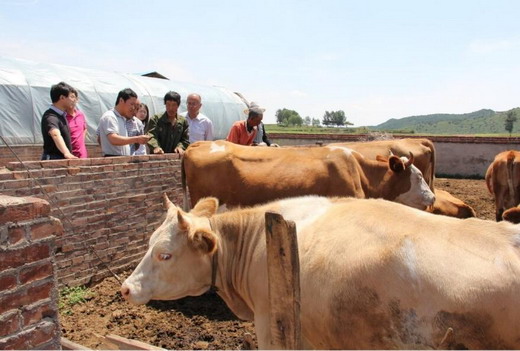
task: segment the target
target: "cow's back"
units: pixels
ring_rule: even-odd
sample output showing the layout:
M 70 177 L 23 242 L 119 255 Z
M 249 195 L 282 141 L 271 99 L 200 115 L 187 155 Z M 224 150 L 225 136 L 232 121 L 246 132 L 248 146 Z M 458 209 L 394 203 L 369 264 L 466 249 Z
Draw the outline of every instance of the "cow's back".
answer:
M 520 347 L 517 339 L 520 335 L 513 324 L 520 316 L 516 307 L 516 297 L 519 293 L 520 253 L 512 244 L 512 237 L 518 230 L 508 223 L 498 223 L 474 219 L 462 220 L 425 213 L 401 205 L 380 200 L 355 200 L 335 206 L 311 225 L 298 232 L 301 274 L 302 308 L 302 327 L 307 339 L 314 340 L 314 348 L 375 348 L 379 349 L 398 348 L 437 347 L 449 327 L 454 327 L 455 342 L 470 348 L 513 348 Z
M 328 149 L 315 147 L 303 148 L 275 148 L 247 147 L 223 141 L 198 142 L 190 146 L 184 156 L 183 165 L 192 205 L 202 198 L 210 196 L 218 198 L 222 204 L 230 206 L 250 206 L 278 199 L 304 195 L 341 196 L 365 197 L 360 184 L 360 170 L 356 158 L 361 155 L 348 155 L 341 151 L 332 152 Z

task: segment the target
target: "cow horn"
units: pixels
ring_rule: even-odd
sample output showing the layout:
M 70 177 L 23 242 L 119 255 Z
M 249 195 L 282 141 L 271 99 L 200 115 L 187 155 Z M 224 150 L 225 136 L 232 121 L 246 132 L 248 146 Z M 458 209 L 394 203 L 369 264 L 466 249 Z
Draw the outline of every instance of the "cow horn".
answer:
M 410 156 L 408 160 L 405 164 L 405 168 L 406 168 L 410 167 L 413 163 L 414 157 L 412 152 L 410 152 Z
M 166 192 L 164 192 L 163 195 L 163 203 L 164 209 L 168 210 L 173 204 L 168 197 Z

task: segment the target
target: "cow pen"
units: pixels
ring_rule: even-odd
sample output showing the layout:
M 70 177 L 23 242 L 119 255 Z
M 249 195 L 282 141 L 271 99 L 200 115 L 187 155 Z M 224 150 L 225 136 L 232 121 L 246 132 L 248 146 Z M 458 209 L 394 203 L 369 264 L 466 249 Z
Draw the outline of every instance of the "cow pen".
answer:
M 136 265 L 147 244 L 147 237 L 159 223 L 162 214 L 161 197 L 165 191 L 176 204 L 181 205 L 179 160 L 173 155 L 151 156 L 43 162 L 35 161 L 25 163 L 34 177 L 38 177 L 51 198 L 71 219 L 62 221 L 63 229 L 53 218 L 63 219 L 55 207 L 42 204 L 43 195 L 18 162 L 10 163 L 0 175 L 0 185 L 3 194 L 2 247 L 2 265 L 0 298 L 2 327 L 0 337 L 0 348 L 60 348 L 56 341 L 62 335 L 75 339 L 74 332 L 82 332 L 65 322 L 69 315 L 59 316 L 56 304 L 58 290 L 66 286 L 91 285 L 100 287 L 111 274 L 99 261 L 107 261 L 118 275 Z M 196 321 L 184 323 L 192 326 L 193 341 L 185 340 L 183 344 L 165 348 L 228 348 L 241 347 L 243 334 L 252 331 L 252 324 L 238 322 L 215 296 L 187 299 L 188 308 L 175 303 L 176 315 L 184 311 Z M 493 219 L 494 213 L 493 202 L 481 180 L 440 180 L 435 182 L 474 207 L 479 218 Z M 74 306 L 68 312 L 89 322 L 83 329 L 95 329 L 103 324 L 115 328 L 116 323 L 124 320 L 125 311 L 131 310 L 125 303 L 108 314 L 97 310 L 86 304 L 97 301 L 92 297 L 83 305 Z M 220 344 L 217 336 L 199 330 L 209 327 L 213 320 L 225 322 L 230 333 L 234 333 L 234 344 Z M 120 306 L 116 292 L 103 291 L 111 302 L 103 308 L 110 311 L 109 306 Z M 135 330 L 128 333 L 114 330 L 113 334 L 145 341 Z M 163 334 L 155 331 L 155 339 L 176 337 L 174 332 Z M 173 305 L 159 304 L 153 307 L 157 312 L 164 312 Z M 209 304 L 203 306 L 207 311 L 192 309 L 203 305 L 200 299 L 210 299 Z M 212 308 L 214 312 L 211 318 L 205 320 L 199 318 Z M 104 315 L 101 320 L 92 320 L 95 314 Z M 148 325 L 156 323 L 159 316 L 154 316 Z M 92 247 L 100 256 L 100 260 L 92 254 Z M 218 328 L 212 328 L 218 336 Z M 179 337 L 182 341 L 182 332 L 178 332 Z M 16 260 L 13 256 L 24 258 Z

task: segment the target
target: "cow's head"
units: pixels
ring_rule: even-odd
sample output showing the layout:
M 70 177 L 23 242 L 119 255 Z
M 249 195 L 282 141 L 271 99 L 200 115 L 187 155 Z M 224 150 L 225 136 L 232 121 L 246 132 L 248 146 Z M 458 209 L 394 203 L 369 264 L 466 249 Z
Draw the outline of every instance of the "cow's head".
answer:
M 166 219 L 150 238 L 148 251 L 134 271 L 121 286 L 121 292 L 124 298 L 130 302 L 142 305 L 152 299 L 161 300 L 173 300 L 188 296 L 197 296 L 207 291 L 211 284 L 212 272 L 212 262 L 211 258 L 217 247 L 217 237 L 211 230 L 208 218 L 215 214 L 218 207 L 218 200 L 214 198 L 201 199 L 190 213 L 186 213 L 172 203 L 165 194 L 164 200 L 167 211 Z
M 377 160 L 383 162 L 387 162 L 389 170 L 384 182 L 383 189 L 383 198 L 416 208 L 423 210 L 432 205 L 435 200 L 435 196 L 424 179 L 421 172 L 413 163 L 414 157 L 410 151 L 410 157 L 399 157 L 392 155 L 387 159 L 381 156 L 377 156 Z

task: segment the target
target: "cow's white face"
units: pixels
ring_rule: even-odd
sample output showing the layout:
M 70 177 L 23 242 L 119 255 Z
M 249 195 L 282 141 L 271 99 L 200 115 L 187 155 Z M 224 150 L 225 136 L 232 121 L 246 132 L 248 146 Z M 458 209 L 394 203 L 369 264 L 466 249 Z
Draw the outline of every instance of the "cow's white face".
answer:
M 397 196 L 394 201 L 419 209 L 423 210 L 427 207 L 433 205 L 435 200 L 435 196 L 426 182 L 421 172 L 417 167 L 412 164 L 408 167 L 410 167 L 410 186 L 409 190 Z M 407 157 L 402 157 L 403 161 L 404 162 L 408 161 Z
M 124 298 L 133 303 L 143 304 L 152 299 L 161 300 L 173 300 L 188 296 L 196 296 L 202 294 L 210 288 L 212 267 L 211 262 L 212 254 L 216 249 L 217 241 L 216 237 L 210 230 L 208 217 L 215 213 L 218 203 L 216 199 L 212 199 L 211 210 L 201 213 L 202 208 L 195 206 L 191 214 L 186 214 L 170 203 L 166 220 L 151 236 L 148 250 L 144 257 L 131 275 L 126 279 L 121 288 L 121 292 Z M 205 217 L 199 217 L 194 214 L 201 214 Z M 202 200 L 198 202 L 205 204 Z

